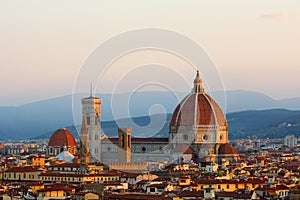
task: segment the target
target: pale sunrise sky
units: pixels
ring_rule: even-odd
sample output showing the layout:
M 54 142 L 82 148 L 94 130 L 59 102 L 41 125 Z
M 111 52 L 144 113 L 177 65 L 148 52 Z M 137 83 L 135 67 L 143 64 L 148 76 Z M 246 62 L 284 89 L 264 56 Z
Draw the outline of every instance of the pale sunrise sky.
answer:
M 128 0 L 124 1 L 108 0 L 81 1 L 71 0 L 0 0 L 0 106 L 17 105 L 38 100 L 61 96 L 72 93 L 74 82 L 83 62 L 98 45 L 115 35 L 128 31 L 145 27 L 153 27 L 171 30 L 187 36 L 204 48 L 216 66 L 223 80 L 225 90 L 231 90 L 242 89 L 256 91 L 264 93 L 275 99 L 296 97 L 300 96 L 300 1 L 296 0 L 224 0 L 220 1 L 208 0 L 203 1 L 149 0 Z M 192 83 L 194 72 L 190 67 L 187 71 L 183 68 L 184 62 L 163 52 L 151 51 L 145 51 L 125 56 L 115 63 L 115 67 L 111 69 L 111 74 L 119 73 L 118 67 L 135 65 L 139 66 L 151 63 L 166 65 L 181 73 Z M 107 76 L 106 82 L 99 87 L 98 93 L 111 93 L 110 82 L 117 81 L 118 76 Z M 178 83 L 176 75 L 167 77 L 175 90 L 182 91 L 190 90 L 189 85 Z M 158 72 L 157 78 L 164 78 L 165 73 Z M 125 82 L 119 92 L 125 91 L 127 87 Z M 139 79 L 138 73 L 134 78 Z

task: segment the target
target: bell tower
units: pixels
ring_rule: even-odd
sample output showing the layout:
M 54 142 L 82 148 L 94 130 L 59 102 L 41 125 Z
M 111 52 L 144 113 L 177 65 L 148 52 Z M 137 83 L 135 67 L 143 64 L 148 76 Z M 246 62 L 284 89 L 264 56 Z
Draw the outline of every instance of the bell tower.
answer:
M 82 120 L 82 124 L 80 134 L 80 163 L 82 168 L 84 168 L 89 164 L 90 154 L 90 137 L 87 124 L 86 118 L 86 114 L 84 113 Z
M 100 130 L 100 111 L 101 99 L 99 98 L 93 97 L 91 93 L 90 96 L 82 99 L 81 101 L 82 105 L 82 115 L 86 115 L 86 123 L 88 128 L 90 143 L 90 162 L 100 162 L 101 160 L 101 140 L 100 135 L 101 137 Z

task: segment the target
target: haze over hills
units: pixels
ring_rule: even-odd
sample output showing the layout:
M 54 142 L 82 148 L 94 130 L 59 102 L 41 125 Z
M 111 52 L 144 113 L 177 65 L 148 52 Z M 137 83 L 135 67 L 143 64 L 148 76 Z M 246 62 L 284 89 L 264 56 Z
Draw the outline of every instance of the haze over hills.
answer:
M 282 138 L 288 134 L 293 134 L 300 138 L 300 111 L 293 111 L 282 109 L 273 109 L 269 110 L 246 111 L 231 113 L 227 114 L 229 137 L 229 139 L 252 138 Z M 115 121 L 105 121 L 101 122 L 102 132 L 109 137 L 117 137 L 118 135 L 117 130 L 118 126 L 127 127 L 134 127 L 132 131 L 133 137 L 168 137 L 168 126 L 171 118 L 171 114 L 163 115 L 165 114 L 156 114 L 156 115 L 131 118 L 120 119 Z M 152 118 L 153 121 L 164 119 L 163 124 L 164 123 L 162 128 L 158 130 L 150 126 Z M 66 128 L 72 132 L 74 136 L 78 138 L 78 134 L 74 125 Z M 37 137 L 39 139 L 49 138 L 54 133 L 52 131 Z M 141 127 L 132 126 L 132 120 L 137 125 Z M 145 134 L 140 135 L 140 130 Z
M 72 100 L 72 96 L 68 95 L 61 97 L 55 98 L 14 107 L 0 107 L 0 139 L 33 138 L 55 130 L 62 127 L 73 126 Z M 173 94 L 168 92 L 159 92 L 153 91 L 151 92 L 139 92 L 132 95 L 128 93 L 122 94 L 115 94 L 113 97 L 109 94 L 103 94 L 95 95 L 102 98 L 101 115 L 102 125 L 105 125 L 104 121 L 112 121 L 114 118 L 119 119 L 131 117 L 146 116 L 150 114 L 163 113 L 172 113 L 179 100 L 181 100 L 187 93 L 176 93 L 177 97 Z M 285 109 L 300 110 L 300 98 L 275 100 L 261 93 L 242 90 L 226 91 L 227 100 L 226 105 L 226 113 L 238 114 L 233 112 L 237 112 L 249 110 L 256 110 L 280 108 Z M 216 92 L 211 95 L 220 103 L 224 110 L 223 92 Z M 78 94 L 74 98 L 77 102 L 77 108 L 75 111 L 79 117 L 81 110 L 80 101 L 81 98 L 88 95 Z M 229 125 L 229 130 L 236 134 L 240 132 L 234 128 L 233 130 Z M 248 129 L 248 120 L 243 125 Z M 269 115 L 270 121 L 276 116 Z M 150 107 L 158 104 L 162 106 Z M 235 123 L 234 121 L 230 122 L 231 118 L 228 123 Z M 111 105 L 112 98 L 114 103 Z M 121 101 L 125 99 L 125 103 Z M 126 99 L 130 99 L 127 103 Z M 115 112 L 113 116 L 112 110 Z M 108 124 L 113 122 L 107 122 Z M 228 117 L 232 116 L 229 114 Z

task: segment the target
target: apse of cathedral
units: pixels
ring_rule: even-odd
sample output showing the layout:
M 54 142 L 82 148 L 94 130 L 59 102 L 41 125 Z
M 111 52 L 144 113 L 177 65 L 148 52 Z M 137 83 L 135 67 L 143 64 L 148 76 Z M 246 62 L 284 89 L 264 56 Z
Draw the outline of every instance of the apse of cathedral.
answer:
M 109 163 L 110 162 L 135 163 L 149 161 L 182 162 L 199 163 L 203 165 L 210 163 L 220 163 L 226 161 L 236 161 L 238 158 L 238 154 L 232 145 L 228 143 L 228 134 L 226 118 L 222 110 L 213 98 L 206 93 L 204 88 L 198 71 L 197 71 L 192 90 L 177 106 L 173 112 L 169 126 L 169 138 L 141 138 L 131 137 L 131 128 L 118 128 L 119 138 L 111 138 L 107 137 L 100 139 L 100 109 L 101 99 L 93 97 L 92 96 L 82 99 L 82 107 L 84 132 L 83 130 L 81 138 L 85 144 L 90 144 L 86 151 L 81 149 L 82 157 L 90 156 L 90 160 Z M 90 133 L 88 138 L 86 133 Z M 88 151 L 88 155 L 83 153 Z

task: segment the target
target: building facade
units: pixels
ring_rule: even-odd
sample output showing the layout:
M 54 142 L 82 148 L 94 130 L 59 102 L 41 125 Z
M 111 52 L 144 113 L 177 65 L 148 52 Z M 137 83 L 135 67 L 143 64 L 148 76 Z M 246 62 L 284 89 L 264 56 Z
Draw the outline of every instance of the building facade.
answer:
M 101 100 L 100 98 L 92 97 L 92 94 L 90 97 L 84 98 L 81 100 L 82 106 L 82 115 L 85 115 L 89 133 L 90 145 L 90 149 L 89 147 L 90 153 L 90 162 L 97 162 L 101 161 L 101 155 L 100 126 L 100 110 Z
M 86 115 L 87 123 L 90 136 L 90 150 L 91 158 L 97 158 L 96 161 L 109 162 L 134 162 L 155 161 L 178 162 L 210 163 L 215 162 L 221 164 L 224 160 L 235 161 L 238 159 L 238 154 L 232 145 L 228 143 L 228 135 L 226 118 L 222 110 L 213 98 L 208 95 L 205 91 L 198 71 L 197 71 L 192 90 L 178 105 L 174 111 L 169 126 L 169 138 L 131 138 L 131 134 L 127 133 L 128 129 L 124 131 L 119 131 L 119 138 L 105 138 L 100 141 L 100 109 L 101 99 L 90 96 L 90 97 L 82 99 L 82 109 L 83 115 Z
M 285 135 L 284 142 L 284 146 L 291 147 L 293 147 L 297 146 L 298 142 L 297 136 L 296 138 L 295 135 L 287 135 L 286 137 Z

